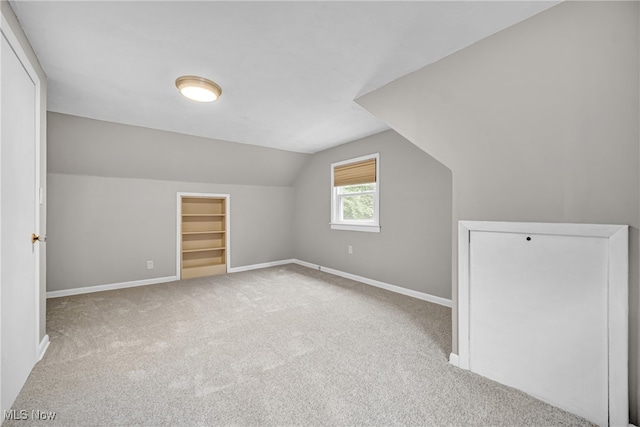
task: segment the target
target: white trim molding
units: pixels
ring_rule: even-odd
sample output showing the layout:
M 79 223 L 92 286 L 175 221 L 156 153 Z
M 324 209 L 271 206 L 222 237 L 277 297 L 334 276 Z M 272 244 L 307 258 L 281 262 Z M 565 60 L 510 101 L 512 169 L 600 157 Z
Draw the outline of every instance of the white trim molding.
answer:
M 38 356 L 38 361 L 42 360 L 49 346 L 50 342 L 48 334 L 46 334 L 41 341 L 39 345 Z
M 314 264 L 304 261 L 296 259 L 295 260 L 294 258 L 293 263 L 309 268 L 317 270 L 321 270 L 321 267 L 318 265 Z
M 228 273 L 235 273 L 252 270 L 272 267 L 295 263 L 295 260 L 291 259 L 283 260 L 263 263 L 243 266 L 238 267 L 228 268 Z
M 458 355 L 454 353 L 450 353 L 449 360 L 450 364 L 455 365 L 453 366 L 459 367 L 459 359 Z
M 303 266 L 349 279 L 353 280 L 390 291 L 426 301 L 447 307 L 452 307 L 452 301 L 448 299 L 413 290 L 390 284 L 372 279 L 367 278 L 353 274 L 344 272 L 304 261 L 294 259 L 294 263 Z
M 100 285 L 80 288 L 52 291 L 47 292 L 47 299 L 68 296 L 119 289 L 158 284 L 181 280 L 176 276 L 167 276 L 158 278 L 138 280 L 111 284 Z M 283 260 L 258 264 L 229 268 L 227 273 L 234 273 L 294 263 L 294 260 L 291 259 L 287 260 Z
M 470 241 L 471 231 L 520 233 L 550 235 L 593 237 L 608 238 L 608 258 L 609 262 L 607 286 L 608 362 L 609 426 L 625 426 L 629 424 L 628 377 L 628 321 L 629 317 L 628 298 L 628 247 L 629 243 L 628 226 L 618 225 L 551 223 L 531 223 L 474 221 L 459 221 L 458 231 L 458 362 L 461 368 L 470 370 Z
M 377 233 L 381 232 L 381 225 L 365 225 L 361 224 L 361 225 L 350 224 L 330 223 L 331 229 L 336 230 L 353 231 L 368 232 Z
M 227 273 L 235 273 L 290 264 L 295 264 L 349 279 L 411 297 L 448 307 L 452 307 L 452 300 L 409 289 L 349 273 L 344 272 L 304 261 L 296 259 L 288 259 L 276 261 L 229 268 Z M 177 276 L 164 277 L 109 284 L 47 292 L 47 298 L 53 298 L 105 291 L 119 289 L 165 283 L 179 280 Z
M 330 166 L 331 188 L 331 217 L 330 228 L 334 230 L 354 231 L 380 233 L 381 231 L 379 210 L 380 198 L 380 152 L 332 163 Z M 336 187 L 334 187 L 334 168 L 342 165 L 361 162 L 370 159 L 376 159 L 376 189 L 373 194 L 374 198 L 374 217 L 373 221 L 365 223 L 360 223 L 357 221 L 340 221 L 340 207 L 337 200 L 338 198 Z
M 157 278 L 147 279 L 125 282 L 77 288 L 53 291 L 47 292 L 47 299 L 68 296 L 105 291 L 142 286 L 158 284 L 176 281 L 178 280 L 176 276 L 169 276 Z

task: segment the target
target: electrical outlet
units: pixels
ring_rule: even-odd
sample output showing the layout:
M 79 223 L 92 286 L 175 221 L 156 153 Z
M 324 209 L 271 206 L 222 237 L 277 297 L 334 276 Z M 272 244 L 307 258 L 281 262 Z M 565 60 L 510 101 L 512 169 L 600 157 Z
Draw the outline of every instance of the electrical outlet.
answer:
M 348 245 L 348 252 L 349 254 L 353 254 L 353 249 L 352 245 Z
M 147 269 L 149 270 L 154 268 L 154 262 L 152 261 L 147 261 Z

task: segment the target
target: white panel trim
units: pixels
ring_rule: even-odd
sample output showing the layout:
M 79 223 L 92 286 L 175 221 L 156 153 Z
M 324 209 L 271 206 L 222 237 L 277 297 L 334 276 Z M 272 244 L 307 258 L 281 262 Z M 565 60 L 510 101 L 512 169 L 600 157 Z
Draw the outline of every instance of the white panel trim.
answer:
M 48 334 L 46 334 L 39 344 L 38 357 L 38 361 L 42 360 L 49 346 L 50 342 Z
M 469 360 L 469 348 L 470 344 L 469 335 L 469 277 L 470 253 L 469 249 L 470 231 L 466 226 L 467 223 L 459 222 L 458 243 L 458 347 L 459 367 L 468 370 L 470 365 Z
M 619 225 L 544 223 L 495 222 L 481 221 L 458 221 L 458 331 L 459 343 L 458 347 L 459 367 L 468 370 L 470 357 L 469 347 L 470 297 L 469 299 L 470 231 L 481 231 L 574 236 L 609 238 L 608 298 L 608 347 L 609 373 L 608 377 L 609 387 L 609 426 L 629 425 L 628 377 L 628 225 Z
M 224 198 L 226 199 L 225 206 L 225 217 L 226 225 L 225 234 L 226 244 L 225 248 L 226 252 L 226 259 L 227 273 L 231 265 L 231 244 L 230 246 L 231 223 L 230 210 L 231 198 L 230 194 L 207 193 L 187 192 L 178 192 L 177 197 L 176 235 L 176 277 L 181 281 L 181 215 L 181 197 L 213 197 Z
M 471 231 L 480 231 L 518 233 L 554 235 L 594 237 L 602 237 L 609 238 L 619 232 L 623 228 L 629 226 L 623 225 L 592 224 L 556 223 L 531 223 L 509 222 L 487 221 L 473 221 L 461 220 L 458 224 Z
M 609 352 L 608 356 L 609 362 L 609 424 L 614 426 L 629 424 L 628 377 L 628 321 L 629 317 L 628 294 L 628 248 L 629 244 L 628 227 L 625 226 L 609 237 L 609 265 L 608 302 Z
M 228 273 L 234 273 L 253 270 L 258 269 L 266 268 L 294 263 L 294 259 L 289 259 L 287 260 L 283 260 L 256 264 L 243 266 L 238 267 L 228 268 Z
M 169 276 L 157 278 L 147 279 L 117 283 L 77 288 L 61 290 L 47 292 L 47 298 L 53 298 L 76 295 L 97 292 L 134 287 L 158 284 L 163 283 L 170 282 L 179 280 L 176 276 Z
M 458 355 L 454 353 L 450 353 L 449 360 L 450 364 L 455 365 L 453 366 L 459 367 L 459 359 Z
M 394 292 L 447 307 L 452 307 L 452 301 L 448 299 L 413 290 L 375 280 L 329 268 L 296 259 L 294 262 L 300 265 L 332 274 L 349 279 Z

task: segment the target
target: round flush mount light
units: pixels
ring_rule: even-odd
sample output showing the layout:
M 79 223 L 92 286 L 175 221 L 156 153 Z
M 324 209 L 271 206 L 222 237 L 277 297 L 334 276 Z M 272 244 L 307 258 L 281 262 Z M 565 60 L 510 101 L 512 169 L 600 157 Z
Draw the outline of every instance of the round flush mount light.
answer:
M 202 77 L 194 76 L 182 76 L 177 78 L 175 84 L 181 94 L 187 98 L 199 102 L 212 102 L 217 100 L 221 96 L 222 92 L 221 87 L 211 80 Z

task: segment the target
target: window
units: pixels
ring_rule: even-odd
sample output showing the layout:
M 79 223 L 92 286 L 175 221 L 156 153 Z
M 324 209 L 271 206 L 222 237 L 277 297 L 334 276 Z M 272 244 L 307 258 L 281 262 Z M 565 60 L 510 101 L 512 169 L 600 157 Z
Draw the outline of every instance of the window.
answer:
M 331 164 L 332 196 L 331 229 L 373 232 L 380 232 L 379 217 L 379 153 L 357 158 Z

